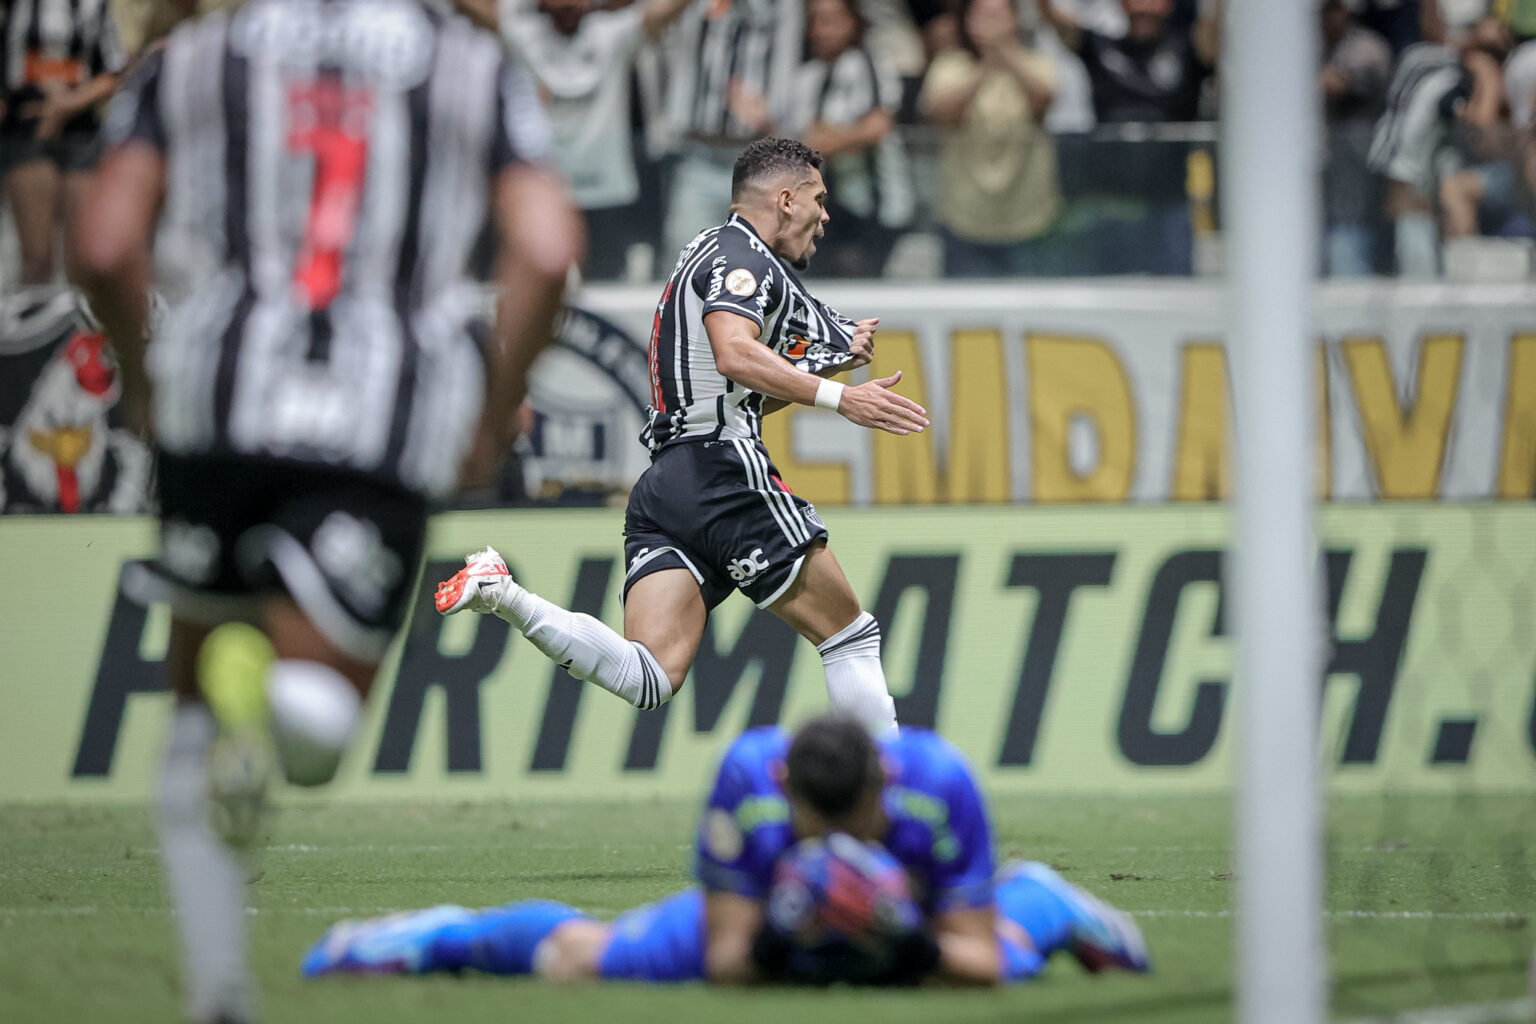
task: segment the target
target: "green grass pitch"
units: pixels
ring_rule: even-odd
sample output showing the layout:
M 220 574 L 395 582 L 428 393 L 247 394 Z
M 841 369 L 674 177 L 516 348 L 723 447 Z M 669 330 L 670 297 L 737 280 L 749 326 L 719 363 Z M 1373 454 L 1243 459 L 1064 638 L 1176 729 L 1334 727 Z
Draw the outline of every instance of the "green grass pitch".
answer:
M 1001 991 L 712 991 L 700 986 L 593 985 L 561 989 L 525 980 L 346 978 L 303 983 L 296 974 L 300 955 L 334 918 L 449 902 L 475 906 L 534 896 L 563 899 L 605 916 L 667 893 L 687 882 L 695 804 L 680 801 L 637 804 L 468 804 L 413 807 L 347 805 L 288 807 L 274 817 L 252 890 L 251 942 L 267 1020 L 278 1023 L 447 1021 L 456 1024 L 559 1021 L 895 1024 L 1029 1021 L 1038 1024 L 1114 1021 L 1206 1022 L 1231 1020 L 1233 883 L 1227 801 L 1212 797 L 1013 798 L 994 801 L 1000 854 L 1044 859 L 1092 891 L 1139 916 L 1157 964 L 1153 977 L 1090 977 L 1062 955 L 1033 983 Z M 1536 896 L 1529 796 L 1405 796 L 1336 798 L 1329 807 L 1327 925 L 1336 1020 L 1372 1017 L 1407 1008 L 1506 1001 L 1523 995 L 1534 937 L 1528 916 Z M 12 1024 L 70 1021 L 165 1022 L 178 1020 L 174 941 L 147 809 L 0 805 L 0 1020 Z

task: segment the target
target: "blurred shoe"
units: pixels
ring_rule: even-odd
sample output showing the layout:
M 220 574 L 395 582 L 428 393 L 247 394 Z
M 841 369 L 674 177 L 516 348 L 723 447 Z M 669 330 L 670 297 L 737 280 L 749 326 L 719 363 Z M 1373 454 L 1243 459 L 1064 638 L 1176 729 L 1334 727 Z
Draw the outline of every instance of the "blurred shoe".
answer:
M 1060 898 L 1072 914 L 1072 931 L 1069 949 L 1086 970 L 1094 974 L 1109 967 L 1146 974 L 1152 969 L 1141 930 L 1130 917 L 1069 882 L 1046 864 L 1035 862 L 1012 864 L 1008 870 L 1026 875 Z
M 424 910 L 403 912 L 373 919 L 345 920 L 333 926 L 306 954 L 301 965 L 302 976 L 312 978 L 332 973 L 409 974 L 420 973 L 425 969 L 432 942 L 444 927 L 471 920 L 475 912 L 459 906 L 443 905 Z

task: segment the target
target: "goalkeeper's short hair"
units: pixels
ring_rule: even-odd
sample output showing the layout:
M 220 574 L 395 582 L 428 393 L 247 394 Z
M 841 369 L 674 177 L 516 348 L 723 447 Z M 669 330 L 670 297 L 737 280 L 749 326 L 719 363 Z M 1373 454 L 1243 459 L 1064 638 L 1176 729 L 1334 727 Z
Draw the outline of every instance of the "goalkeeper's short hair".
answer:
M 787 774 L 785 784 L 791 794 L 804 800 L 820 814 L 835 821 L 852 811 L 870 788 L 877 788 L 884 782 L 878 748 L 864 723 L 844 714 L 833 713 L 811 720 L 796 733 L 786 757 Z

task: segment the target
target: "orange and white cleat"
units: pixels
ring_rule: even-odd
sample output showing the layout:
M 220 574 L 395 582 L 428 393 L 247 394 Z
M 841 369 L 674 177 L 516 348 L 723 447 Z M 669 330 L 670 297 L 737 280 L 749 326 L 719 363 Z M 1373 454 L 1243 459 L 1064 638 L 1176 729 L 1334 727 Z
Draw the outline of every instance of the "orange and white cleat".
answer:
M 440 614 L 449 615 L 467 609 L 480 613 L 494 613 L 509 602 L 516 588 L 504 559 L 491 547 L 465 556 L 465 566 L 449 579 L 439 584 L 435 596 L 435 607 Z

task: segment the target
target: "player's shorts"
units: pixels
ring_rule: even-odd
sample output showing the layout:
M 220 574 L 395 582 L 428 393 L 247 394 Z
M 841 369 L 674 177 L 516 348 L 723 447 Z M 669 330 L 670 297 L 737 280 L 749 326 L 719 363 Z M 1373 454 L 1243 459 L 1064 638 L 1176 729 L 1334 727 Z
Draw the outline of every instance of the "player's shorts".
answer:
M 139 565 L 124 583 L 132 596 L 144 601 L 165 600 L 178 617 L 206 624 L 255 617 L 263 598 L 286 592 L 334 645 L 365 662 L 379 660 L 408 613 L 424 545 L 429 506 L 423 497 L 355 471 L 320 464 L 224 455 L 176 456 L 162 453 L 158 462 L 162 548 L 157 560 Z
M 797 578 L 809 548 L 827 538 L 827 531 L 813 505 L 788 490 L 760 442 L 737 439 L 677 443 L 663 449 L 632 488 L 625 519 L 626 596 L 636 581 L 661 570 L 685 568 L 696 578 L 708 608 L 715 608 L 735 588 L 763 609 L 777 601 Z
M 705 935 L 704 893 L 699 888 L 691 888 L 624 913 L 612 923 L 612 937 L 600 963 L 600 975 L 603 979 L 661 983 L 700 980 L 704 979 Z

